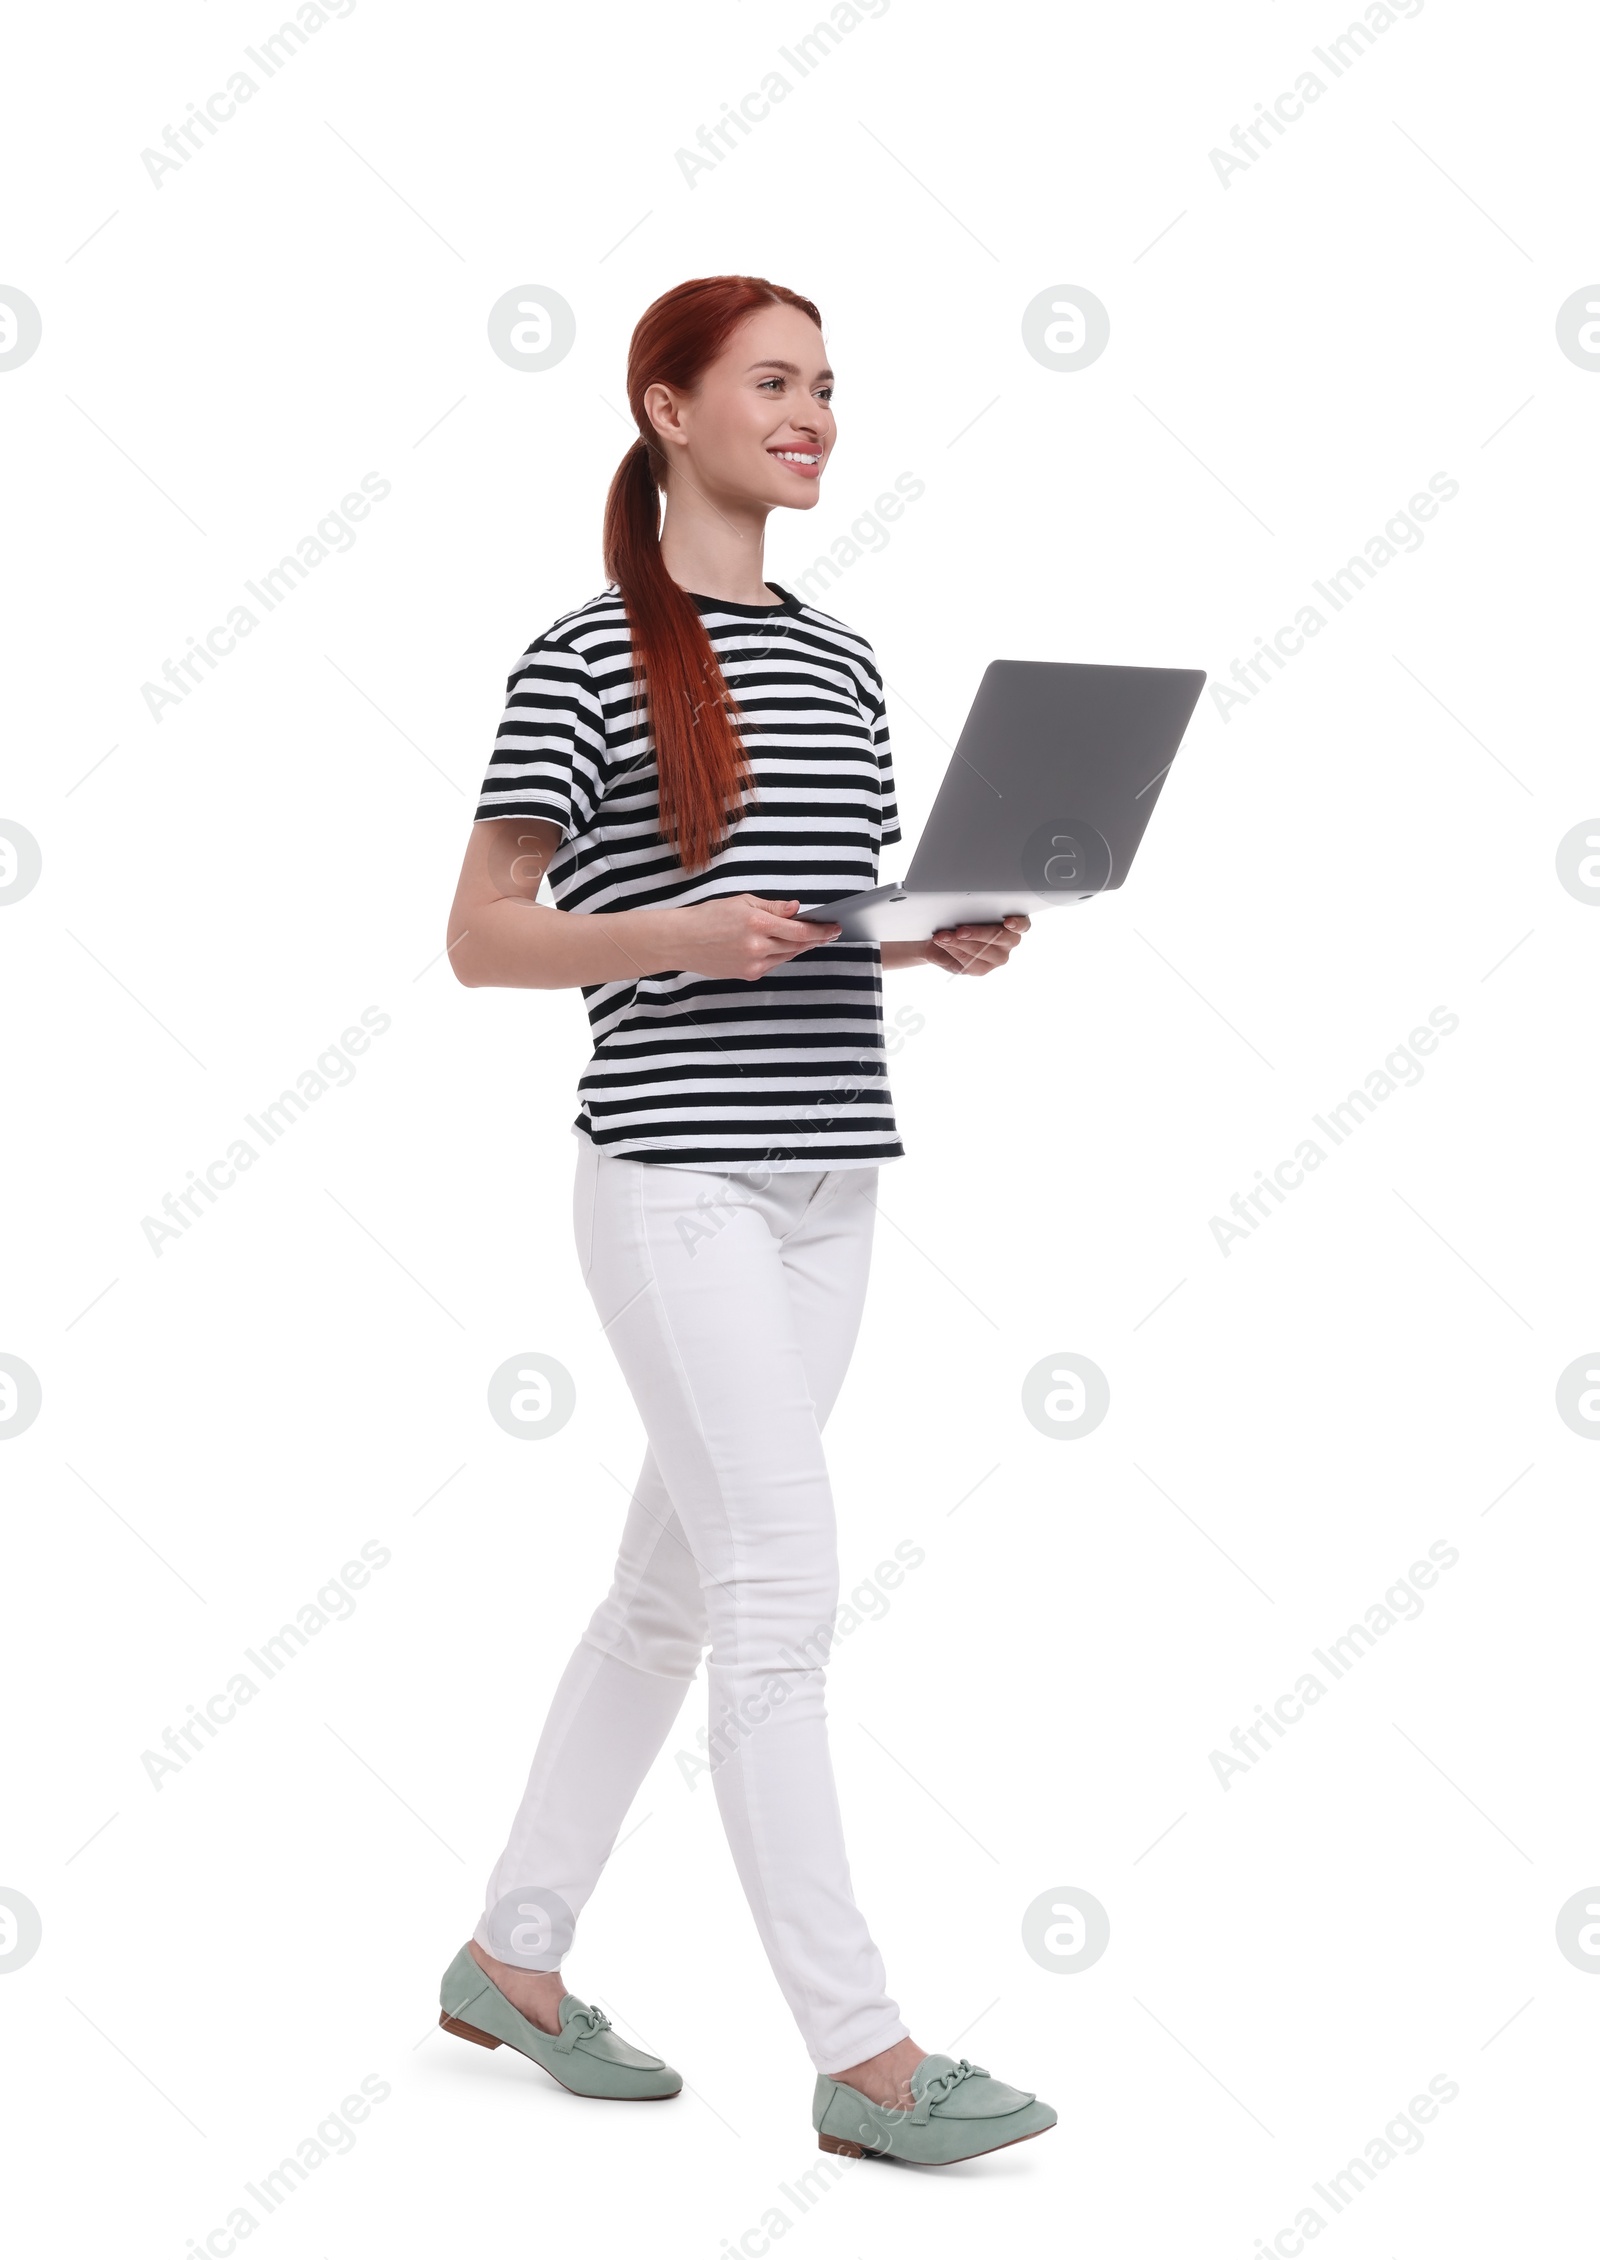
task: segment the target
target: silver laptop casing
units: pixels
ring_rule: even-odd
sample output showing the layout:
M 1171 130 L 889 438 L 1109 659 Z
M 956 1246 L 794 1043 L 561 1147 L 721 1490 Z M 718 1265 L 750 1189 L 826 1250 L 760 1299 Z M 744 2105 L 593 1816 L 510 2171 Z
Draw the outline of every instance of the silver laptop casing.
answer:
M 1001 660 L 987 666 L 904 881 L 799 908 L 799 919 L 840 922 L 842 939 L 911 940 L 963 923 L 995 923 L 1009 913 L 1029 914 L 1089 900 L 1123 883 L 1206 679 L 1201 670 Z

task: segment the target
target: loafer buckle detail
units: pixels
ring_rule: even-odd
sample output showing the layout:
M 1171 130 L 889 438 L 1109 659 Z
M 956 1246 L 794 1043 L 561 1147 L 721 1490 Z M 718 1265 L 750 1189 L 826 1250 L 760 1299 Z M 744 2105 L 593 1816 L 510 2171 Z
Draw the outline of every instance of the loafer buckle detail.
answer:
M 579 2004 L 567 2021 L 560 2036 L 551 2036 L 558 2050 L 570 2053 L 579 2042 L 611 2028 L 610 2019 L 591 2004 Z
M 951 2094 L 967 2078 L 989 2076 L 984 2068 L 962 2057 L 950 2070 L 937 2073 L 930 2078 L 910 2115 L 910 2124 L 926 2125 L 934 2108 Z

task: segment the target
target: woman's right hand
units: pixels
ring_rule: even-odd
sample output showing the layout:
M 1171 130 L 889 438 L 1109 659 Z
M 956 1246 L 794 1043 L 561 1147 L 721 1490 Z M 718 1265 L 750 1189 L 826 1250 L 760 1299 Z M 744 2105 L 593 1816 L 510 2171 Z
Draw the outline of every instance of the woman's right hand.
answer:
M 817 923 L 795 919 L 799 897 L 775 902 L 745 892 L 653 914 L 662 921 L 674 968 L 706 976 L 753 981 L 810 948 L 837 939 L 842 930 L 837 921 Z

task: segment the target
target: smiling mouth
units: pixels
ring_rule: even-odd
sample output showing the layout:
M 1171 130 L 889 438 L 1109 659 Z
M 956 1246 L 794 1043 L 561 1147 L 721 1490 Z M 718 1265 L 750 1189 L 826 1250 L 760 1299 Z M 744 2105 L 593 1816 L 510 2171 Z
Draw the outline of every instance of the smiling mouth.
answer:
M 820 476 L 821 462 L 821 451 L 790 449 L 772 449 L 767 451 L 771 457 L 798 475 L 814 480 Z

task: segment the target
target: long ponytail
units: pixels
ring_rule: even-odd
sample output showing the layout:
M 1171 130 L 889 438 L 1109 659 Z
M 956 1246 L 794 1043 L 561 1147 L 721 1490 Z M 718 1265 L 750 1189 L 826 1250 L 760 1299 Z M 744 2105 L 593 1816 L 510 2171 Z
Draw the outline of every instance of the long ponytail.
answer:
M 724 841 L 731 823 L 742 815 L 753 780 L 737 727 L 738 712 L 696 605 L 667 571 L 660 548 L 661 503 L 668 469 L 642 400 L 653 382 L 690 392 L 741 321 L 767 304 L 795 306 L 821 329 L 821 317 L 811 301 L 759 277 L 716 276 L 683 283 L 653 302 L 634 329 L 628 364 L 628 400 L 639 434 L 613 476 L 604 509 L 604 569 L 621 594 L 629 623 L 640 700 L 654 738 L 659 782 L 660 830 L 687 871 L 705 867 Z

